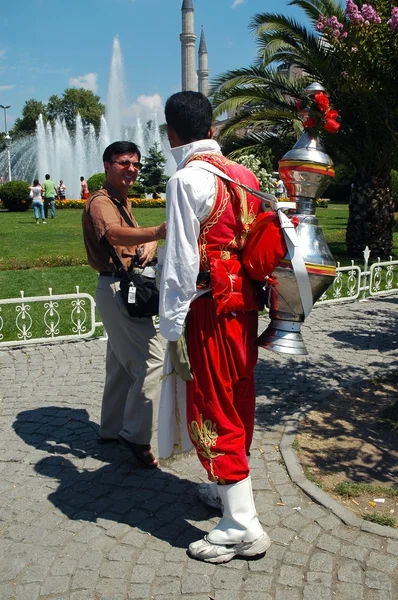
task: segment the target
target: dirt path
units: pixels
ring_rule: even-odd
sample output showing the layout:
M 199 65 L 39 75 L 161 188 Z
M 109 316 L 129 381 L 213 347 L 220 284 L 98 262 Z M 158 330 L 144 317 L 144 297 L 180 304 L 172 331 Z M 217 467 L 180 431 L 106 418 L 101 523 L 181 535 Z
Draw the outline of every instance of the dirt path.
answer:
M 395 518 L 398 527 L 398 496 L 387 497 L 387 488 L 398 487 L 398 372 L 380 380 L 374 380 L 348 390 L 342 390 L 328 398 L 317 410 L 310 411 L 300 424 L 295 444 L 299 460 L 308 478 L 314 481 L 353 512 L 362 517 L 376 511 L 382 515 Z M 371 490 L 354 497 L 348 498 L 335 493 L 335 486 L 343 482 L 360 483 L 382 486 L 382 490 Z M 397 406 L 394 414 L 395 428 L 387 428 L 381 419 L 387 407 L 393 407 L 396 402 Z M 385 498 L 384 503 L 374 501 L 380 498 Z

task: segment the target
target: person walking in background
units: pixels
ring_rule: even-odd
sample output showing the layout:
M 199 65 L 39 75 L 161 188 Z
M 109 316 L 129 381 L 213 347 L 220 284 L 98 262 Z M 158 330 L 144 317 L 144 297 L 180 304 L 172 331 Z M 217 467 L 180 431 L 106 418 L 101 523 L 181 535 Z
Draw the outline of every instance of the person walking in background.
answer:
M 279 178 L 276 183 L 276 191 L 275 196 L 278 198 L 285 197 L 286 195 L 286 189 L 283 181 L 279 176 Z
M 141 167 L 139 150 L 133 142 L 119 141 L 113 143 L 104 150 L 103 158 L 106 180 L 102 188 L 92 194 L 87 201 L 82 218 L 83 234 L 88 262 L 99 274 L 96 296 L 96 304 L 108 337 L 106 356 L 106 375 L 102 401 L 99 443 L 114 441 L 122 443 L 145 468 L 156 468 L 158 463 L 151 451 L 151 441 L 153 422 L 153 413 L 159 401 L 163 361 L 163 350 L 151 317 L 134 318 L 130 316 L 121 296 L 120 286 L 121 276 L 114 264 L 108 249 L 110 245 L 116 248 L 118 254 L 126 269 L 138 253 L 143 266 L 154 257 L 158 239 L 164 239 L 166 230 L 165 222 L 158 226 L 140 228 L 133 217 L 127 195 L 129 187 L 135 182 Z M 136 226 L 129 226 L 124 217 Z
M 34 213 L 34 216 L 36 220 L 36 224 L 39 224 L 39 211 L 41 216 L 43 224 L 46 224 L 42 195 L 42 187 L 38 179 L 35 179 L 32 186 L 30 186 L 32 201 L 32 205 Z
M 219 563 L 230 561 L 234 556 L 253 557 L 263 555 L 272 542 L 256 516 L 248 459 L 254 428 L 255 398 L 254 368 L 257 361 L 258 349 L 256 345 L 259 303 L 255 291 L 254 282 L 244 278 L 240 255 L 246 236 L 262 207 L 260 199 L 207 170 L 215 167 L 231 178 L 259 191 L 259 183 L 253 173 L 246 168 L 224 157 L 218 143 L 212 139 L 212 111 L 210 101 L 201 93 L 185 91 L 174 94 L 166 102 L 165 115 L 171 151 L 177 163 L 177 172 L 168 181 L 166 193 L 167 236 L 160 291 L 160 332 L 168 341 L 166 368 L 169 356 L 176 372 L 186 381 L 186 416 L 188 433 L 211 483 L 199 486 L 199 496 L 206 503 L 224 511 L 219 524 L 201 540 L 191 543 L 188 550 L 189 555 L 197 560 Z M 167 383 L 167 373 L 164 373 L 162 396 Z M 159 419 L 159 429 L 168 426 Z M 230 281 L 234 282 L 232 291 Z
M 66 196 L 66 187 L 62 179 L 61 179 L 59 184 L 57 188 L 57 195 L 59 200 L 65 200 Z
M 81 199 L 87 199 L 89 196 L 89 192 L 87 183 L 84 178 L 83 176 L 80 177 L 81 187 Z
M 44 183 L 43 181 L 44 204 L 44 210 L 45 218 L 48 219 L 48 209 L 50 205 L 51 211 L 51 218 L 54 219 L 55 217 L 55 197 L 57 196 L 56 185 L 50 178 L 50 174 L 46 174 Z

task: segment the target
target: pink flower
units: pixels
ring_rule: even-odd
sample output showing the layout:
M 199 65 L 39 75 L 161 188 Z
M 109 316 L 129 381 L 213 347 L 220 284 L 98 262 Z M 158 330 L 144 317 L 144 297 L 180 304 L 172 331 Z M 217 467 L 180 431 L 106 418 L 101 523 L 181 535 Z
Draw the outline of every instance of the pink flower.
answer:
M 391 17 L 387 22 L 387 23 L 390 27 L 390 28 L 394 30 L 398 30 L 398 8 L 397 6 L 392 8 Z

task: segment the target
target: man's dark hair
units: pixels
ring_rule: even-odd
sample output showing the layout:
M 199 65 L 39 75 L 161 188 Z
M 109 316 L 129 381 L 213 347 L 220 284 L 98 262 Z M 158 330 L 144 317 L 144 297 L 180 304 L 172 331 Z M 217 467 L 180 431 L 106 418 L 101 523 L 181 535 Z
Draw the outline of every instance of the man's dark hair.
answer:
M 84 176 L 80 176 L 80 181 L 84 181 Z
M 210 103 L 206 96 L 198 92 L 188 91 L 176 93 L 169 97 L 165 106 L 165 114 L 166 122 L 176 133 L 184 145 L 202 139 L 207 139 L 209 130 L 212 124 L 212 108 Z
M 46 180 L 50 179 L 50 175 L 48 174 L 46 174 L 45 177 Z
M 116 141 L 109 145 L 105 150 L 103 154 L 103 162 L 111 162 L 113 155 L 117 155 L 129 153 L 130 154 L 138 154 L 138 160 L 142 159 L 141 158 L 141 153 L 138 147 L 135 143 L 128 141 Z

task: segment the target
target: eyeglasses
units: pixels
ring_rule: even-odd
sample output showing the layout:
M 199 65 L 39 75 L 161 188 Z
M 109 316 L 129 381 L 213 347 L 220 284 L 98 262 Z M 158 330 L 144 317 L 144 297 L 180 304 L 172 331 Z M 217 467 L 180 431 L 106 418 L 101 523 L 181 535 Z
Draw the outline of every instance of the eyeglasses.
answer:
M 134 162 L 129 160 L 122 160 L 118 161 L 114 160 L 116 161 L 109 161 L 113 164 L 115 163 L 123 167 L 124 168 L 129 168 L 132 166 L 133 166 L 135 170 L 139 171 L 142 167 L 143 166 L 142 163 L 138 162 Z

